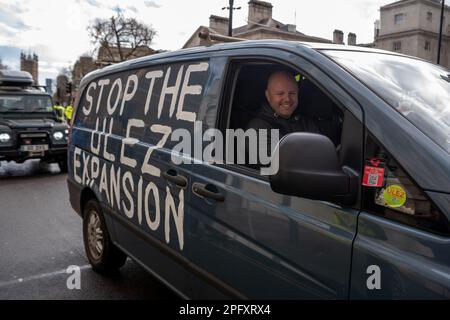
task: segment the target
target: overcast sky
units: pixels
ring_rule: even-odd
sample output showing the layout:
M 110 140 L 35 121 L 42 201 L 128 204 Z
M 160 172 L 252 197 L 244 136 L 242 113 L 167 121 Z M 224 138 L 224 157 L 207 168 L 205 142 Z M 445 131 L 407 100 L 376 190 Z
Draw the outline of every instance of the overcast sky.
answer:
M 0 0 L 0 59 L 12 69 L 18 69 L 20 65 L 20 51 L 34 52 L 39 55 L 40 84 L 45 84 L 45 78 L 55 78 L 62 68 L 71 66 L 81 54 L 91 54 L 94 50 L 86 28 L 96 18 L 108 18 L 115 14 L 115 10 L 119 7 L 126 16 L 134 17 L 156 29 L 157 33 L 152 45 L 153 49 L 175 50 L 181 48 L 197 28 L 201 25 L 208 26 L 210 14 L 228 16 L 228 11 L 222 11 L 221 8 L 228 5 L 228 0 L 129 0 L 125 1 L 109 0 Z M 309 35 L 330 39 L 335 29 L 343 30 L 345 42 L 348 32 L 357 33 L 357 43 L 373 42 L 374 21 L 379 18 L 379 7 L 395 1 L 391 0 L 322 0 L 318 1 L 306 0 L 272 0 L 273 10 L 273 18 L 285 24 L 297 24 L 297 30 Z M 234 6 L 243 8 L 234 12 L 233 28 L 244 25 L 248 14 L 248 0 L 234 0 Z

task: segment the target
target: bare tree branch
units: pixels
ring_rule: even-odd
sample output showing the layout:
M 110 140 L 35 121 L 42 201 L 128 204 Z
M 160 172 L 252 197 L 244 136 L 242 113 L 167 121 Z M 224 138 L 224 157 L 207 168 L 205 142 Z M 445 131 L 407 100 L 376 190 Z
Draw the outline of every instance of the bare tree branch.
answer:
M 89 35 L 91 38 L 93 43 L 99 45 L 99 50 L 103 49 L 104 53 L 111 62 L 117 62 L 124 61 L 131 58 L 134 58 L 139 50 L 145 47 L 149 48 L 156 33 L 156 31 L 150 26 L 140 22 L 133 18 L 127 18 L 119 11 L 117 15 L 107 19 L 97 19 L 93 24 L 88 27 Z

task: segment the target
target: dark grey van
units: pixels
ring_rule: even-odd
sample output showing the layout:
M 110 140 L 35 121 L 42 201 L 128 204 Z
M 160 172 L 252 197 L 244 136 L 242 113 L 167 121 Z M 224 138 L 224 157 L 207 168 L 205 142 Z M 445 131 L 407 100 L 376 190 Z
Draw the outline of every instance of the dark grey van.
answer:
M 356 47 L 276 41 L 246 41 L 161 54 L 126 62 L 90 73 L 83 79 L 70 135 L 68 184 L 72 206 L 83 219 L 84 242 L 88 258 L 94 270 L 104 272 L 120 268 L 129 256 L 184 298 L 315 299 L 450 299 L 450 70 L 421 60 L 388 52 Z M 312 117 L 321 133 L 297 132 L 282 137 L 274 151 L 278 156 L 278 170 L 265 176 L 254 166 L 232 161 L 243 153 L 242 149 L 231 147 L 228 140 L 221 149 L 219 136 L 244 129 L 263 103 L 267 79 L 272 72 L 281 69 L 295 73 L 299 90 L 299 116 Z M 220 161 L 204 160 L 208 152 Z

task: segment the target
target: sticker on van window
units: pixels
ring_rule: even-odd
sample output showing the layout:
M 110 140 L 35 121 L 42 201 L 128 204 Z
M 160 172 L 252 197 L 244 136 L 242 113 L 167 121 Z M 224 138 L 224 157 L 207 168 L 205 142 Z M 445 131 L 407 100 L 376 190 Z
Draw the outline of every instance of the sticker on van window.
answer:
M 406 202 L 407 198 L 406 191 L 399 185 L 391 185 L 386 188 L 383 195 L 386 205 L 393 208 L 398 208 L 403 206 Z
M 380 159 L 370 159 L 366 161 L 364 171 L 363 182 L 363 186 L 372 187 L 382 187 L 384 178 L 385 170 L 385 164 L 384 160 Z

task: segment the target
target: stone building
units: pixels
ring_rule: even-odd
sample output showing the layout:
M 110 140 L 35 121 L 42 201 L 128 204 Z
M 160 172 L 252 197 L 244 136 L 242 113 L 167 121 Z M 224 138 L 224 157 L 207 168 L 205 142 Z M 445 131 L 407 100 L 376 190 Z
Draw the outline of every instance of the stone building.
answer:
M 38 72 L 39 64 L 39 60 L 38 55 L 34 54 L 36 53 L 30 54 L 30 53 L 26 55 L 24 52 L 21 52 L 20 61 L 20 70 L 29 72 L 32 75 L 34 82 L 35 85 L 39 85 L 39 70 Z
M 68 75 L 61 74 L 57 76 L 56 81 L 56 91 L 53 96 L 54 102 L 65 106 L 71 103 L 70 95 L 66 92 L 66 84 L 69 80 L 70 79 L 66 76 Z
M 132 49 L 130 48 L 122 47 L 119 52 L 119 47 L 111 47 L 102 45 L 99 49 L 96 63 L 101 66 L 117 63 L 125 60 L 129 60 L 134 59 L 140 57 L 151 55 L 159 52 L 147 46 L 139 46 L 135 51 L 131 53 Z M 123 53 L 121 58 L 120 51 Z
M 380 21 L 376 22 L 375 31 L 375 47 L 382 49 L 401 53 L 418 57 L 436 63 L 438 52 L 438 43 L 441 13 L 441 1 L 437 0 L 402 0 L 380 7 Z M 445 6 L 442 43 L 441 52 L 441 64 L 450 67 L 450 6 Z
M 334 30 L 333 35 L 333 44 L 339 44 L 343 45 L 346 44 L 350 46 L 370 47 L 374 47 L 374 43 L 357 43 L 357 36 L 354 32 L 349 32 L 347 35 L 347 41 L 348 42 L 344 43 L 344 33 L 340 30 Z
M 81 56 L 75 63 L 72 70 L 72 88 L 75 93 L 78 90 L 81 79 L 87 74 L 92 71 L 99 68 L 92 57 L 88 56 Z
M 234 41 L 240 39 L 244 40 L 267 39 L 280 39 L 298 41 L 329 43 L 333 42 L 327 39 L 306 35 L 296 30 L 296 26 L 292 24 L 285 24 L 274 19 L 272 15 L 273 7 L 271 3 L 255 0 L 248 1 L 248 13 L 247 24 L 237 28 L 233 28 L 232 33 L 232 38 L 228 37 L 228 28 L 229 20 L 228 18 L 211 15 L 209 21 L 209 26 L 200 26 L 187 41 L 183 47 L 186 48 L 223 42 Z

